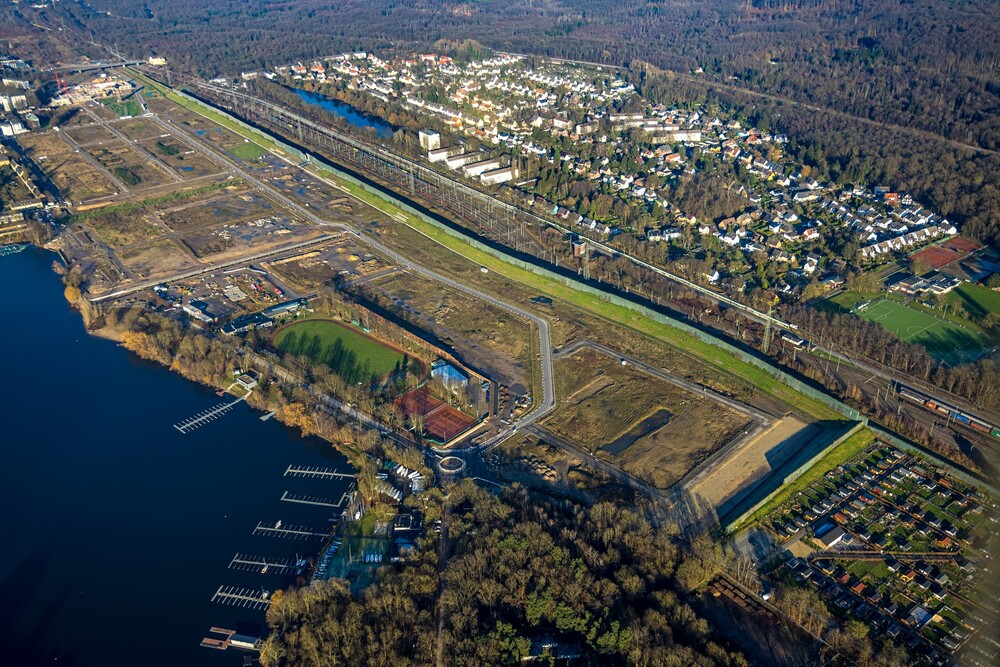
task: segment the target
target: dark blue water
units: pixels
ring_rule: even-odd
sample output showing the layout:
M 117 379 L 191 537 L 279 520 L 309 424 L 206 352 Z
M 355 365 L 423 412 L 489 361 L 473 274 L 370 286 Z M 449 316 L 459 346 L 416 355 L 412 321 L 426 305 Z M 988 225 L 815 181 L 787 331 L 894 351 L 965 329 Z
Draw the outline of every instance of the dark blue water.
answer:
M 392 138 L 395 129 L 382 119 L 359 110 L 344 102 L 320 94 L 294 88 L 295 93 L 308 104 L 318 106 L 331 113 L 344 119 L 354 126 L 363 128 L 370 127 L 375 129 L 377 136 L 384 138 Z
M 291 578 L 227 570 L 235 552 L 272 556 L 314 555 L 316 545 L 251 535 L 258 521 L 329 526 L 330 511 L 280 501 L 283 490 L 339 499 L 345 484 L 282 477 L 289 463 L 348 469 L 345 460 L 319 441 L 303 439 L 273 420 L 261 423 L 259 415 L 244 405 L 202 428 L 183 436 L 171 425 L 221 401 L 214 393 L 162 368 L 139 359 L 110 342 L 86 335 L 79 317 L 63 300 L 61 283 L 50 268 L 54 256 L 34 249 L 0 259 L 0 283 L 5 286 L 4 312 L 0 319 L 3 378 L 2 466 L 0 472 L 0 665 L 9 666 L 63 665 L 76 667 L 214 665 L 242 665 L 242 654 L 231 649 L 224 653 L 198 646 L 210 626 L 233 627 L 238 620 L 263 622 L 263 614 L 209 602 L 220 584 L 272 590 L 288 585 Z

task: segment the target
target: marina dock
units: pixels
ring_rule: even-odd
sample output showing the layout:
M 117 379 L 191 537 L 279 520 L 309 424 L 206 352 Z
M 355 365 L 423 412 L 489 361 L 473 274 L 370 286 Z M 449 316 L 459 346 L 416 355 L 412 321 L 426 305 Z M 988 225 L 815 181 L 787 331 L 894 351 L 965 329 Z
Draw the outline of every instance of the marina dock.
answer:
M 229 565 L 229 569 L 243 571 L 255 572 L 262 574 L 273 574 L 282 575 L 292 573 L 305 567 L 306 563 L 302 560 L 298 561 L 288 558 L 274 558 L 236 553 Z
M 270 604 L 270 592 L 263 589 L 259 590 L 239 588 L 231 586 L 220 586 L 215 594 L 211 597 L 212 602 L 234 606 L 248 609 L 259 610 L 266 609 Z
M 329 534 L 329 530 L 324 531 L 320 529 L 293 525 L 283 526 L 278 523 L 270 523 L 266 524 L 259 522 L 257 526 L 253 531 L 253 535 L 276 537 L 287 539 L 310 540 L 321 540 L 326 538 Z
M 249 394 L 226 404 L 220 404 L 211 409 L 199 413 L 192 417 L 175 424 L 174 427 L 183 434 L 188 433 L 220 417 L 225 414 L 239 403 L 244 401 L 250 395 Z
M 319 479 L 355 479 L 355 474 L 339 472 L 333 469 L 296 466 L 289 465 L 284 474 L 287 477 L 295 477 Z
M 285 491 L 281 498 L 282 501 L 337 509 L 342 508 L 349 498 L 349 493 L 344 493 L 338 502 L 328 499 L 300 494 L 293 494 Z

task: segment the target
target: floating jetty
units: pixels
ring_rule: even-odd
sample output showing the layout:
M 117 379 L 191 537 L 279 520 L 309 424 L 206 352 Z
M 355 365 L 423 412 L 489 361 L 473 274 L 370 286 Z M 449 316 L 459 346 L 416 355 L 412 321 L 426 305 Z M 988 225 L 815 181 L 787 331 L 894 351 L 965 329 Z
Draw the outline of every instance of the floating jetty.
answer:
M 326 538 L 330 532 L 329 528 L 325 530 L 303 526 L 288 525 L 286 526 L 278 522 L 265 524 L 260 521 L 253 531 L 253 535 L 275 537 L 287 539 L 308 540 L 321 540 Z
M 345 492 L 342 496 L 339 501 L 335 502 L 333 500 L 300 494 L 295 494 L 285 491 L 281 498 L 282 501 L 287 502 L 338 509 L 344 506 L 345 502 L 349 502 L 350 492 Z
M 289 465 L 284 474 L 287 477 L 295 477 L 319 479 L 354 479 L 356 475 L 352 473 L 344 473 L 328 468 L 318 468 L 298 466 L 293 466 Z
M 272 418 L 276 413 L 275 411 L 271 411 L 266 414 L 261 416 L 260 419 L 262 421 L 266 421 Z
M 234 606 L 248 609 L 259 610 L 266 609 L 270 604 L 270 592 L 263 589 L 259 590 L 239 588 L 231 586 L 220 586 L 215 594 L 211 597 L 212 602 Z
M 243 571 L 255 572 L 262 574 L 276 574 L 281 575 L 293 573 L 301 574 L 309 563 L 304 559 L 274 558 L 236 553 L 229 565 L 229 569 Z
M 211 409 L 199 413 L 194 416 L 174 425 L 174 427 L 184 435 L 220 417 L 225 414 L 238 404 L 246 399 L 250 395 L 247 395 L 225 404 L 220 404 Z

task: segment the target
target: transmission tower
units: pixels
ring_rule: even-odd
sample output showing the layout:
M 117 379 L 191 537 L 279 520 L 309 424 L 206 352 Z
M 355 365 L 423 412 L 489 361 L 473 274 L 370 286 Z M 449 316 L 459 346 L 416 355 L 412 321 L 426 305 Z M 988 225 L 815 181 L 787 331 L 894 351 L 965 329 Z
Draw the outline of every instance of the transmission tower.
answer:
M 768 353 L 770 346 L 772 335 L 772 321 L 773 305 L 769 307 L 765 324 L 765 330 L 761 346 L 761 351 L 766 354 Z

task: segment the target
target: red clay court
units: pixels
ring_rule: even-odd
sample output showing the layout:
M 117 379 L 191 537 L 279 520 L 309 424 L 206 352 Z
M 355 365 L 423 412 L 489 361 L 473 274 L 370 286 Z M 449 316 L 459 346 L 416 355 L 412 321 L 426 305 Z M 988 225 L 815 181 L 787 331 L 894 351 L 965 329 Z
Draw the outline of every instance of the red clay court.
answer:
M 425 389 L 417 389 L 399 397 L 395 402 L 404 415 L 420 414 L 424 417 L 424 432 L 438 442 L 445 444 L 477 423 L 476 419 L 465 414 L 430 395 Z
M 972 253 L 984 247 L 973 241 L 959 237 L 954 237 L 936 245 L 932 246 L 911 255 L 911 259 L 922 259 L 927 262 L 929 266 L 935 270 L 956 261 L 963 259 Z

